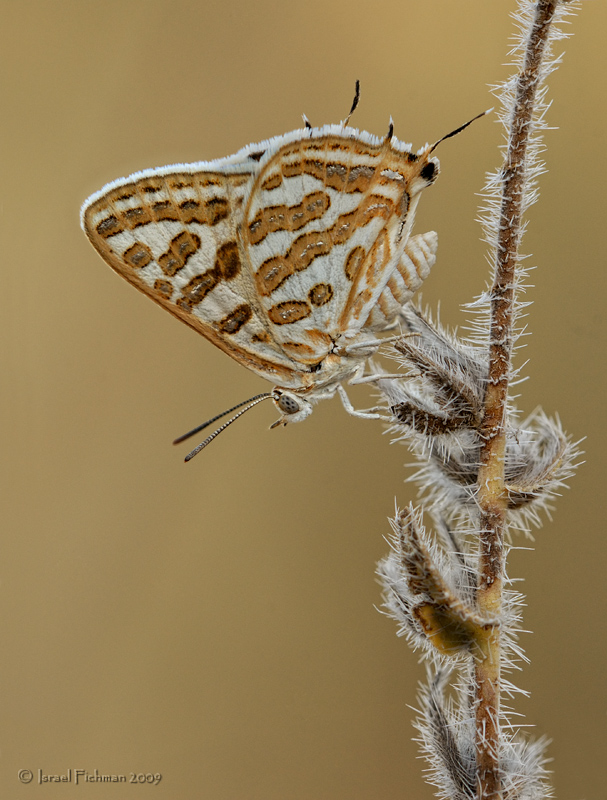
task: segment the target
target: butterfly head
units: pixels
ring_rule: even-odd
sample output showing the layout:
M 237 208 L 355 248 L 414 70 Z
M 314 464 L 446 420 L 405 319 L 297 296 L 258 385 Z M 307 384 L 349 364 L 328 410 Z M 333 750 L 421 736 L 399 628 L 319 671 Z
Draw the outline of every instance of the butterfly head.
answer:
M 277 409 L 282 414 L 281 418 L 269 427 L 273 428 L 290 423 L 302 421 L 308 417 L 312 412 L 312 404 L 300 396 L 282 389 L 276 388 L 271 393 L 273 401 Z

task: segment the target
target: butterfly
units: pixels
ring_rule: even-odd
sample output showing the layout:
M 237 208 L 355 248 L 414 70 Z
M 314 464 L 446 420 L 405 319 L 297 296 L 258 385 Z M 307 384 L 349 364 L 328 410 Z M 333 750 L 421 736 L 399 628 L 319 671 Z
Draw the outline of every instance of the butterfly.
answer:
M 397 325 L 400 310 L 429 273 L 436 257 L 437 236 L 434 232 L 409 236 L 421 191 L 437 179 L 440 162 L 431 155 L 438 142 L 416 153 L 393 136 L 393 124 L 383 139 L 348 126 L 349 117 L 342 125 L 310 126 L 255 144 L 223 159 L 144 170 L 108 184 L 86 200 L 81 209 L 81 226 L 100 256 L 120 275 L 244 366 L 276 385 L 272 391 L 243 402 L 176 441 L 180 441 L 242 405 L 250 404 L 201 445 L 205 446 L 224 427 L 261 400 L 271 398 L 282 416 L 272 427 L 306 419 L 317 400 L 339 394 L 347 411 L 358 416 L 377 417 L 377 413 L 354 410 L 341 383 L 360 381 L 366 361 L 382 343 L 376 334 Z

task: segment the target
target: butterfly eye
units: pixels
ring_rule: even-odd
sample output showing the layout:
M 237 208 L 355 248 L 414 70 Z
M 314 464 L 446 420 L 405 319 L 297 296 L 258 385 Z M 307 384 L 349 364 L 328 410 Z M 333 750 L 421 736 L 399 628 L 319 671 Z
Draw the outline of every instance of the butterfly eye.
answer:
M 280 410 L 287 414 L 294 414 L 298 413 L 301 409 L 300 405 L 294 397 L 290 395 L 285 394 L 281 394 L 276 401 L 277 404 Z

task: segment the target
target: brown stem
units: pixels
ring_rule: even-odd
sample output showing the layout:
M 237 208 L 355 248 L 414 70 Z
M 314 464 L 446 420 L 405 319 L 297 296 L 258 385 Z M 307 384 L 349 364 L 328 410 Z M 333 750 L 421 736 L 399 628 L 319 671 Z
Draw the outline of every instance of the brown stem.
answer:
M 526 176 L 526 158 L 532 127 L 537 89 L 541 79 L 541 66 L 550 27 L 558 0 L 537 0 L 533 22 L 527 42 L 523 67 L 518 77 L 513 113 L 510 121 L 509 142 L 502 173 L 502 197 L 495 257 L 495 275 L 492 290 L 488 381 L 485 395 L 483 421 L 480 428 L 483 444 L 481 449 L 477 496 L 480 510 L 479 580 L 476 594 L 479 611 L 490 616 L 498 615 L 501 609 L 505 560 L 504 551 L 504 536 L 506 528 L 507 495 L 504 478 L 504 458 L 506 442 L 505 420 L 512 351 L 515 292 L 515 273 L 518 262 Z M 503 797 L 499 757 L 500 669 L 500 633 L 496 629 L 488 632 L 482 655 L 475 663 L 476 717 L 476 750 L 478 797 L 495 799 Z

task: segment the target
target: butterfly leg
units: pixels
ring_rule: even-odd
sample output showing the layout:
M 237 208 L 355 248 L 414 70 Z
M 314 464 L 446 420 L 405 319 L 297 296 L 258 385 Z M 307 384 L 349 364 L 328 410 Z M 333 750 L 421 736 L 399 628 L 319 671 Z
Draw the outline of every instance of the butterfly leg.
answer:
M 393 374 L 378 372 L 368 375 L 364 375 L 365 365 L 360 364 L 347 382 L 352 385 L 366 384 L 376 382 L 382 379 L 397 379 L 402 380 L 405 376 L 403 373 Z
M 336 388 L 346 412 L 355 417 L 367 419 L 379 419 L 387 421 L 392 421 L 390 417 L 379 413 L 374 409 L 362 410 L 358 410 L 353 407 L 345 390 L 341 384 Z
M 391 379 L 389 380 L 399 379 L 401 380 L 405 377 L 403 373 L 395 374 L 383 374 L 379 374 L 356 377 L 356 376 L 349 381 L 350 385 L 355 385 L 366 384 L 376 382 L 383 379 Z
M 347 354 L 356 353 L 356 351 L 361 349 L 370 348 L 374 351 L 383 345 L 388 344 L 401 338 L 401 334 L 393 336 L 369 340 L 364 340 L 350 344 L 343 348 L 344 352 Z

